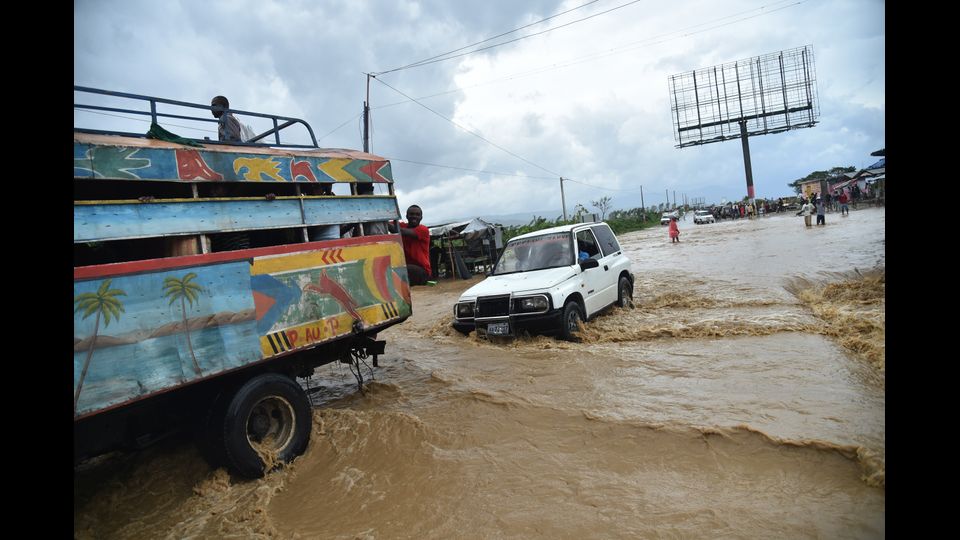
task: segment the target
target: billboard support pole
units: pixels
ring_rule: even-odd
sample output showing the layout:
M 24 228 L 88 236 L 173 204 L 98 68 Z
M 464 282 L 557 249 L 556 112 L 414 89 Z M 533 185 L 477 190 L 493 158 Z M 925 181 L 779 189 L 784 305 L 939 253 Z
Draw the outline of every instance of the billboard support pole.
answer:
M 746 177 L 747 193 L 750 205 L 754 204 L 755 193 L 753 181 L 749 147 L 747 130 L 746 125 L 746 121 L 743 120 L 739 122 L 744 161 L 744 165 Z

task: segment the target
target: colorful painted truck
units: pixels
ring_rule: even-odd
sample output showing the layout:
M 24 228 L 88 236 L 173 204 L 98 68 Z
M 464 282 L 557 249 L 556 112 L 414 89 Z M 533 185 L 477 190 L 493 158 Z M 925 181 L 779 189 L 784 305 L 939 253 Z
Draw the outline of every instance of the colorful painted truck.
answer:
M 245 144 L 181 138 L 159 128 L 159 119 L 186 117 L 157 111 L 162 106 L 211 110 L 210 106 L 76 87 L 75 95 L 117 98 L 145 104 L 137 110 L 75 103 L 75 125 L 84 112 L 102 110 L 150 116 L 150 137 L 135 133 L 74 128 L 74 391 L 75 457 L 76 462 L 117 448 L 142 446 L 178 428 L 192 427 L 202 452 L 214 465 L 224 465 L 243 476 L 260 477 L 275 462 L 288 462 L 306 450 L 311 430 L 311 402 L 296 378 L 309 376 L 316 367 L 339 360 L 359 367 L 359 360 L 384 353 L 384 342 L 375 340 L 376 333 L 411 316 L 411 297 L 400 235 L 385 233 L 385 222 L 399 217 L 389 160 L 365 152 L 281 144 L 280 131 L 298 126 L 314 132 L 301 120 L 246 112 L 273 120 L 274 128 Z M 336 183 L 343 195 L 318 195 Z M 351 237 L 339 237 L 346 224 L 356 224 Z M 312 241 L 318 234 L 336 239 Z

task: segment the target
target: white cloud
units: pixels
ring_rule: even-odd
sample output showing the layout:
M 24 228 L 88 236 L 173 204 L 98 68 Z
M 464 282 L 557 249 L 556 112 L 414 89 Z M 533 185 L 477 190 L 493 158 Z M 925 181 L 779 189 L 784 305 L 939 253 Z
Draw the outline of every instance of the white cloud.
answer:
M 383 108 L 404 98 L 376 80 L 371 83 L 373 152 L 387 157 L 480 170 L 552 177 L 560 175 L 610 191 L 567 182 L 567 208 L 610 194 L 619 208 L 638 207 L 641 184 L 647 205 L 662 202 L 667 191 L 710 200 L 739 199 L 746 192 L 740 141 L 676 149 L 667 80 L 674 74 L 809 44 L 814 48 L 821 117 L 818 127 L 750 139 L 756 193 L 773 197 L 790 193 L 785 184 L 810 172 L 872 160 L 868 153 L 885 146 L 885 4 L 874 0 L 835 2 L 756 0 L 679 0 L 669 3 L 641 2 L 585 21 L 473 55 L 379 76 L 380 80 L 415 98 L 453 89 L 460 91 L 422 100 L 430 108 L 539 166 L 531 165 L 467 133 L 413 103 Z M 302 118 L 312 125 L 323 146 L 361 148 L 358 114 L 366 94 L 366 72 L 387 70 L 467 45 L 582 4 L 582 0 L 492 0 L 480 3 L 439 0 L 375 0 L 156 2 L 144 0 L 91 0 L 74 3 L 74 84 L 205 103 L 216 93 L 229 96 L 233 107 Z M 551 209 L 560 214 L 559 181 L 498 176 L 394 161 L 394 173 L 401 206 L 417 202 L 428 220 Z M 605 0 L 551 21 L 555 26 L 620 5 Z M 539 25 L 503 39 L 545 29 Z

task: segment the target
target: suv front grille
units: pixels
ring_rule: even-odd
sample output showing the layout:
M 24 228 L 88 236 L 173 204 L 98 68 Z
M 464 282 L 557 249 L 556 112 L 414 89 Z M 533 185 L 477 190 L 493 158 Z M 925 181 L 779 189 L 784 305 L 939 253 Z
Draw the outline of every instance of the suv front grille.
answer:
M 510 307 L 510 295 L 499 296 L 481 297 L 477 298 L 476 318 L 508 316 Z

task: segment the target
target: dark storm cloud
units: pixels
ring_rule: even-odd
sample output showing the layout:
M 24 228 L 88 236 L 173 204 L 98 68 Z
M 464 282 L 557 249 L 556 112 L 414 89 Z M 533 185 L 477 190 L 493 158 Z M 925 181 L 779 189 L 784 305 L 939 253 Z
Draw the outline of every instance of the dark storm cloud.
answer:
M 469 56 L 378 76 L 370 85 L 372 152 L 392 158 L 401 206 L 416 202 L 437 207 L 427 214 L 438 219 L 524 210 L 560 209 L 559 174 L 578 182 L 566 184 L 568 208 L 608 194 L 622 208 L 638 206 L 640 184 L 650 205 L 674 190 L 692 197 L 739 199 L 746 192 L 739 141 L 675 149 L 667 79 L 669 75 L 808 44 L 814 45 L 822 117 L 817 128 L 750 139 L 758 195 L 782 195 L 787 182 L 819 169 L 859 163 L 861 156 L 885 146 L 883 4 L 869 1 L 816 3 L 684 0 L 669 5 L 636 4 L 559 30 Z M 74 84 L 205 103 L 217 93 L 229 96 L 233 107 L 306 119 L 324 147 L 361 148 L 360 115 L 366 94 L 367 72 L 385 71 L 455 49 L 586 3 L 556 0 L 467 2 L 396 0 L 151 2 L 92 0 L 74 3 Z M 553 21 L 558 25 L 620 5 L 619 1 L 603 0 Z M 400 159 L 551 179 L 520 178 L 406 163 Z M 171 129 L 193 137 L 205 134 L 174 124 Z M 420 100 L 432 113 L 386 85 Z M 739 12 L 753 18 L 737 22 L 729 17 Z M 124 121 L 113 117 L 96 117 L 102 124 Z

